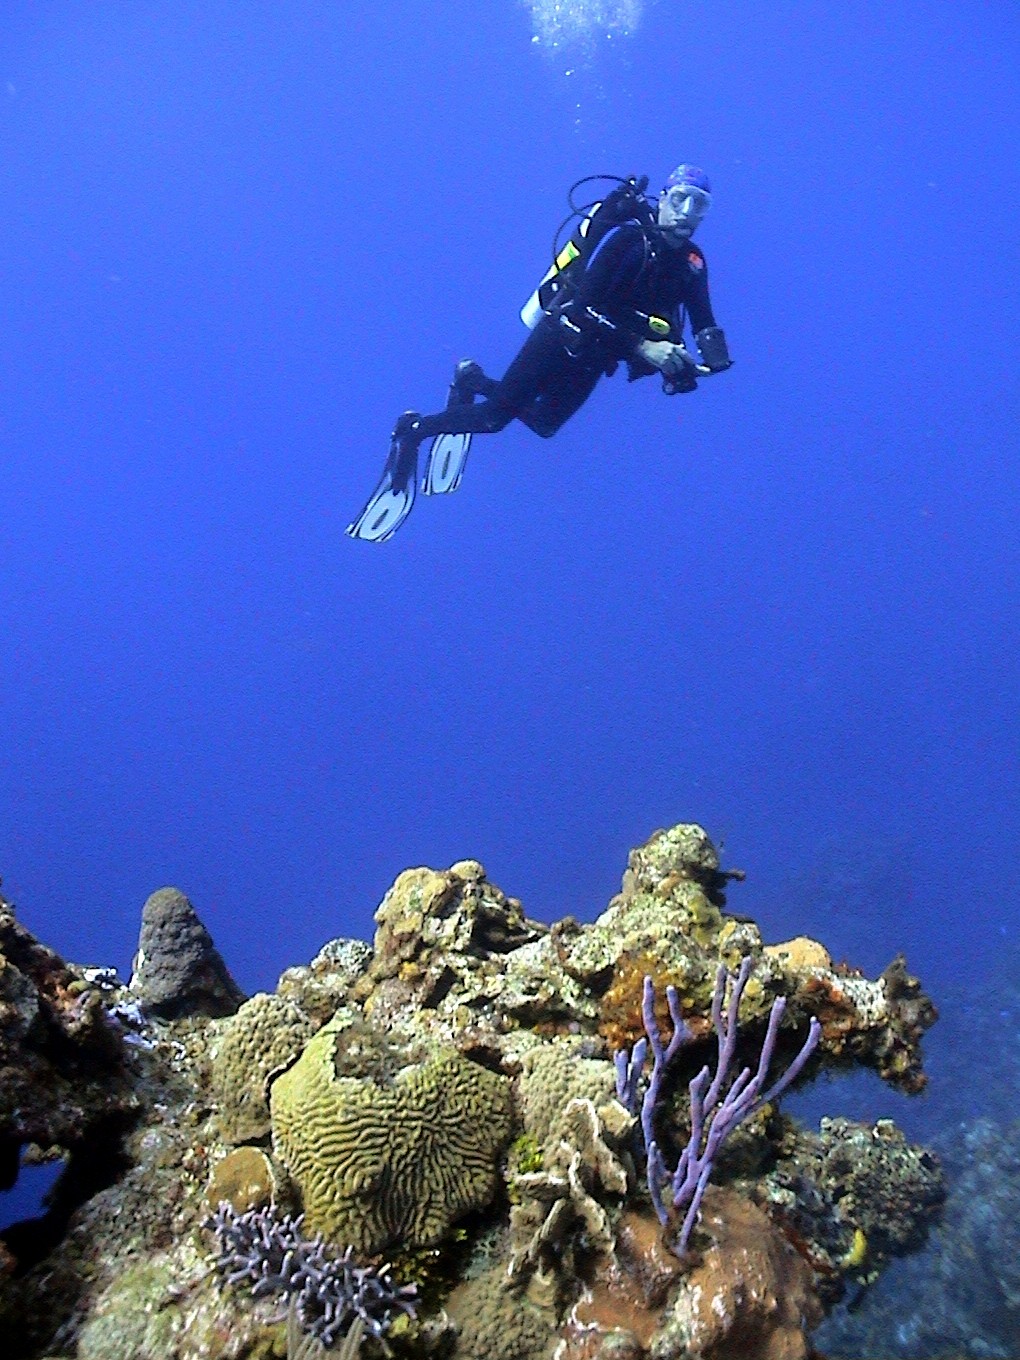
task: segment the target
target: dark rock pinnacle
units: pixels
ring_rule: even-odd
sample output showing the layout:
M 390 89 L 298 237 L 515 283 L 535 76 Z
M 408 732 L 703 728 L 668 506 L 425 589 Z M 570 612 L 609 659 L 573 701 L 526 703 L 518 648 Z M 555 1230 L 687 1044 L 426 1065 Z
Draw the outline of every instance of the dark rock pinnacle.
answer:
M 217 1018 L 233 1014 L 246 998 L 231 976 L 208 931 L 199 919 L 189 899 L 176 888 L 168 887 L 151 894 L 144 905 L 137 953 L 134 960 L 130 985 L 147 1011 L 164 1019 L 175 1019 L 190 1015 L 201 1015 Z

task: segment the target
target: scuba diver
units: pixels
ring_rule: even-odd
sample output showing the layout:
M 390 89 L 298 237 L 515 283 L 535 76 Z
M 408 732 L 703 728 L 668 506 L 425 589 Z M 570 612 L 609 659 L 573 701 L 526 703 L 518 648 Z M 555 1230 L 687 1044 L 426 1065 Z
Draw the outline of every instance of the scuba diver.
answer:
M 432 439 L 421 490 L 428 495 L 451 492 L 459 486 L 473 435 L 497 433 L 515 418 L 542 437 L 551 437 L 585 403 L 602 375 L 611 376 L 623 361 L 630 380 L 661 373 L 666 394 L 694 391 L 698 379 L 732 366 L 724 334 L 717 325 L 710 302 L 704 253 L 691 239 L 711 204 L 708 176 L 698 167 L 682 163 L 668 178 L 655 204 L 645 196 L 648 178 L 622 180 L 600 201 L 577 208 L 572 197 L 581 184 L 616 177 L 595 175 L 574 184 L 568 200 L 573 211 L 559 231 L 576 217 L 581 221 L 562 251 L 554 241 L 554 263 L 520 313 L 532 331 L 500 381 L 487 376 L 476 362 L 464 359 L 455 369 L 445 409 L 434 416 L 408 411 L 395 424 L 383 476 L 362 512 L 345 530 L 352 537 L 377 542 L 389 540 L 411 512 L 418 481 L 418 450 L 424 440 Z M 698 357 L 684 345 L 683 331 L 689 319 Z

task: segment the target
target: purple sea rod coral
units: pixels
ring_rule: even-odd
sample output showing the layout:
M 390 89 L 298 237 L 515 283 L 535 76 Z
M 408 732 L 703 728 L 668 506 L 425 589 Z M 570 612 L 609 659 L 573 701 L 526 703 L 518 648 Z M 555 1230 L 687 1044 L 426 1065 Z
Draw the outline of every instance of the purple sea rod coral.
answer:
M 227 1284 L 250 1284 L 253 1298 L 276 1294 L 293 1300 L 301 1329 L 317 1338 L 329 1350 L 359 1318 L 366 1333 L 381 1338 L 400 1314 L 414 1317 L 417 1307 L 416 1286 L 395 1284 L 388 1265 L 359 1267 L 352 1259 L 351 1247 L 338 1256 L 320 1237 L 306 1239 L 301 1232 L 302 1218 L 279 1214 L 271 1208 L 238 1213 L 224 1200 L 205 1224 L 216 1236 L 215 1266 Z
M 663 1225 L 686 1210 L 675 1250 L 681 1257 L 685 1252 L 718 1151 L 731 1131 L 786 1089 L 796 1079 L 819 1041 L 822 1025 L 812 1017 L 808 1035 L 790 1067 L 766 1089 L 766 1081 L 786 1003 L 782 996 L 773 1002 L 756 1072 L 745 1067 L 722 1094 L 737 1046 L 739 1003 L 752 968 L 752 958 L 745 957 L 732 985 L 724 1014 L 728 974 L 724 964 L 718 968 L 711 1012 L 718 1041 L 718 1056 L 714 1078 L 706 1065 L 689 1084 L 691 1121 L 690 1137 L 672 1173 L 667 1166 L 653 1129 L 666 1070 L 680 1048 L 694 1038 L 681 1016 L 676 988 L 667 986 L 667 1002 L 674 1029 L 668 1045 L 663 1044 L 654 1009 L 654 983 L 648 975 L 643 981 L 642 1018 L 647 1037 L 615 1054 L 617 1096 L 632 1114 L 638 1114 L 638 1087 L 649 1045 L 654 1063 L 640 1107 L 641 1137 L 645 1147 L 648 1189 L 656 1212 Z M 667 1209 L 662 1192 L 669 1185 L 671 1205 Z

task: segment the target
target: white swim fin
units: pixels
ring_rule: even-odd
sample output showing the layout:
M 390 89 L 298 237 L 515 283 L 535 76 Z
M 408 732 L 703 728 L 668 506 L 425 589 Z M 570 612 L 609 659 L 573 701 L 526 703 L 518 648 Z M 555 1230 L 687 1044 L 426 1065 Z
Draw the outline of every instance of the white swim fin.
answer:
M 422 487 L 423 492 L 427 495 L 445 494 L 456 490 L 461 480 L 472 440 L 471 434 L 460 433 L 456 434 L 441 434 L 434 439 L 430 449 Z

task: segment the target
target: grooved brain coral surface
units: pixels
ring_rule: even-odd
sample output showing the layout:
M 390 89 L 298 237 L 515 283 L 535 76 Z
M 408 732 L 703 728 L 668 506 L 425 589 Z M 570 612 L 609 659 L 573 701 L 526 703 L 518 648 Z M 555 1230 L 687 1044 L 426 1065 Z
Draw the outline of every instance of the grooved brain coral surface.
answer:
M 405 1248 L 439 1243 L 457 1218 L 489 1203 L 497 1187 L 496 1161 L 511 1132 L 511 1098 L 509 1081 L 448 1049 L 404 1072 L 385 1086 L 368 1079 L 336 1076 L 334 1052 L 338 1034 L 329 1025 L 310 1041 L 298 1062 L 275 1081 L 270 1092 L 275 1151 L 300 1190 L 308 1229 L 365 1254 L 376 1254 L 398 1240 Z
M 259 993 L 243 1004 L 229 1023 L 212 1062 L 212 1082 L 219 1106 L 219 1120 L 221 1131 L 227 1141 L 237 1142 L 266 1135 L 270 1126 L 266 1087 L 269 1076 L 297 1057 L 315 1028 L 291 1002 L 273 994 Z

